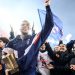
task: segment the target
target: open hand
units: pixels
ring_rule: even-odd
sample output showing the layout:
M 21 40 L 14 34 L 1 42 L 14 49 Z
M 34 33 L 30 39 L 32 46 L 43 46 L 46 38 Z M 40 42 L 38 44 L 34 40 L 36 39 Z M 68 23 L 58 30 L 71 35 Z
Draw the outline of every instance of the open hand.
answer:
M 70 65 L 70 69 L 75 70 L 75 65 Z

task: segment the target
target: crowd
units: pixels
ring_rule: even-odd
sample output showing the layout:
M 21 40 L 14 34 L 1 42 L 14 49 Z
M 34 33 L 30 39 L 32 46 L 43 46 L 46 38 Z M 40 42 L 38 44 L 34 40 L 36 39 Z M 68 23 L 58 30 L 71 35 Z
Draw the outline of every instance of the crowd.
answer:
M 74 53 L 75 49 L 75 40 L 71 40 L 69 43 L 65 44 L 64 45 L 63 40 L 59 40 L 59 44 L 52 49 L 49 42 L 46 42 L 46 40 L 49 35 L 50 34 L 53 27 L 54 26 L 53 17 L 49 4 L 49 0 L 44 0 L 45 8 L 46 6 L 46 11 L 45 24 L 40 33 L 31 35 L 28 34 L 30 27 L 30 25 L 28 21 L 26 20 L 23 21 L 21 27 L 20 32 L 21 30 L 21 35 L 17 35 L 15 38 L 13 34 L 11 31 L 11 35 L 13 35 L 13 38 L 6 39 L 8 38 L 5 37 L 0 37 L 0 75 L 75 75 L 75 51 Z
M 74 52 L 75 40 L 71 40 L 69 43 L 65 44 L 64 45 L 62 41 L 59 42 L 59 45 L 55 46 L 54 50 L 53 51 L 49 43 L 47 42 L 42 45 L 39 51 L 38 58 L 38 60 L 37 67 L 38 71 L 36 71 L 40 73 L 40 75 L 75 75 L 75 56 Z

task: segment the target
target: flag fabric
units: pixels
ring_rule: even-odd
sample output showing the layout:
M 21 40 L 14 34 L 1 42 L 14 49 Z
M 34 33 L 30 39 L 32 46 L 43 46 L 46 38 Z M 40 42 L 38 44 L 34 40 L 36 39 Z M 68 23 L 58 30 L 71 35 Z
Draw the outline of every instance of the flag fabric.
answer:
M 54 44 L 59 41 L 62 37 L 63 35 L 63 30 L 62 32 L 63 28 L 63 24 L 61 20 L 54 14 L 52 12 L 53 16 L 54 26 L 51 32 L 51 33 L 48 38 L 48 41 Z M 45 17 L 46 11 L 41 9 L 38 9 L 39 18 L 40 20 L 41 26 L 42 28 L 45 22 Z

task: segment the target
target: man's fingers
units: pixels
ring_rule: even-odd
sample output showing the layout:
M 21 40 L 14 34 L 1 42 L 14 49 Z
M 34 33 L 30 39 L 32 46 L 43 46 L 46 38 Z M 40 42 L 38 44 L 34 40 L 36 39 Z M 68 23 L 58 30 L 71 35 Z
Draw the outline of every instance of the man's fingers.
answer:
M 48 3 L 49 1 L 50 0 L 45 0 L 45 3 Z
M 44 0 L 45 6 L 49 5 L 50 0 Z
M 70 69 L 75 70 L 75 65 L 70 65 Z

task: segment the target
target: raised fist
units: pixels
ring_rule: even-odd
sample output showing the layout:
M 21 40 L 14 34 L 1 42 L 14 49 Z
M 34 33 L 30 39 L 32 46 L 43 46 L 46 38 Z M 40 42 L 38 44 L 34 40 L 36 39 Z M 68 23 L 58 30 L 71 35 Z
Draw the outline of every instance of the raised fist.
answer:
M 51 0 L 44 0 L 45 6 L 49 5 L 49 1 Z

